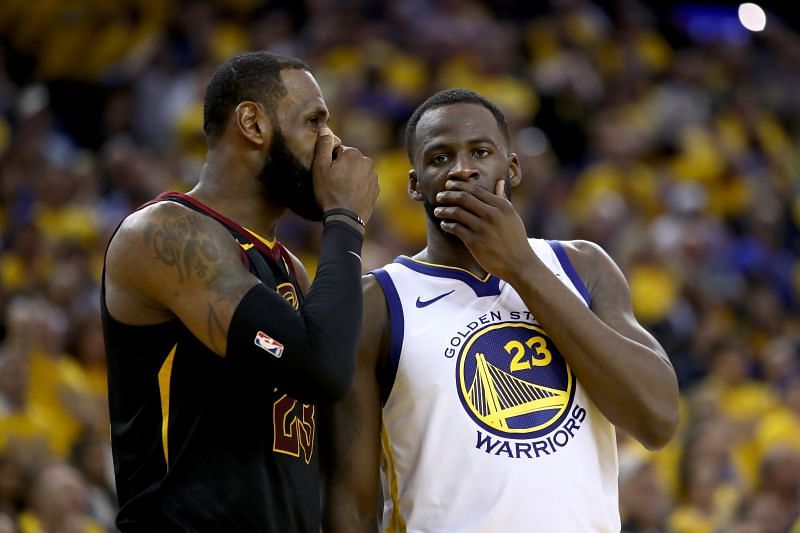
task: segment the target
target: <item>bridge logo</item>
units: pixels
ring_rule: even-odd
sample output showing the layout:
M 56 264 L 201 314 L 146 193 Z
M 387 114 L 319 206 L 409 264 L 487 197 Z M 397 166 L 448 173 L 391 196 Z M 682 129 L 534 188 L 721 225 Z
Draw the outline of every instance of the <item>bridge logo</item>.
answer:
M 465 343 L 458 356 L 456 368 L 457 389 L 463 406 L 474 421 L 482 428 L 496 435 L 507 438 L 538 438 L 556 430 L 569 412 L 575 393 L 575 380 L 571 370 L 545 332 L 537 326 L 523 322 L 502 322 L 489 325 L 475 331 Z

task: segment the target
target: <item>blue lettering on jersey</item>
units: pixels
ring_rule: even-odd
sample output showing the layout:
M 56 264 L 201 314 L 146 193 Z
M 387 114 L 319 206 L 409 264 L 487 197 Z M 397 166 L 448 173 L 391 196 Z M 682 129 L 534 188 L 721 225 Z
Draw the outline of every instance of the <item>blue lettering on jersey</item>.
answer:
M 511 441 L 494 436 L 477 429 L 477 439 L 475 448 L 481 450 L 490 455 L 503 456 L 519 459 L 534 459 L 556 453 L 570 442 L 580 428 L 586 416 L 586 410 L 576 404 L 572 410 L 571 415 L 561 427 L 543 439 L 536 439 L 528 441 Z
M 457 353 L 457 349 L 470 334 L 476 330 L 479 326 L 502 321 L 502 314 L 498 311 L 492 311 L 478 317 L 476 320 L 469 323 L 462 328 L 458 330 L 457 334 L 450 339 L 449 344 L 444 351 L 445 358 L 453 358 Z

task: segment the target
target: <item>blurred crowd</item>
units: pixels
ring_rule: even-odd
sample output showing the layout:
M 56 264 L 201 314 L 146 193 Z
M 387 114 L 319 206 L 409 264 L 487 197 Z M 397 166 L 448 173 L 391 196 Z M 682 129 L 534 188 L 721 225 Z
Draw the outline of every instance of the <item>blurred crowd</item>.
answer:
M 653 454 L 620 433 L 620 501 L 624 528 L 628 532 L 743 533 L 800 532 L 800 92 L 800 36 L 772 15 L 762 34 L 749 34 L 727 19 L 702 25 L 693 11 L 659 11 L 635 0 L 595 3 L 585 0 L 538 2 L 447 0 L 166 1 L 162 0 L 4 0 L 0 5 L 0 489 L 0 532 L 114 532 L 115 495 L 109 447 L 104 351 L 98 314 L 99 284 L 105 244 L 121 218 L 163 190 L 187 190 L 194 185 L 206 150 L 202 124 L 202 92 L 213 70 L 233 53 L 261 48 L 295 55 L 307 61 L 322 86 L 338 136 L 375 159 L 382 189 L 365 248 L 365 271 L 424 246 L 424 214 L 406 195 L 408 164 L 400 138 L 412 109 L 439 88 L 468 87 L 499 103 L 509 117 L 524 178 L 512 197 L 532 237 L 591 240 L 602 244 L 628 276 L 637 317 L 666 346 L 682 389 L 682 427 L 667 449 Z M 314 270 L 320 228 L 288 214 L 277 236 Z

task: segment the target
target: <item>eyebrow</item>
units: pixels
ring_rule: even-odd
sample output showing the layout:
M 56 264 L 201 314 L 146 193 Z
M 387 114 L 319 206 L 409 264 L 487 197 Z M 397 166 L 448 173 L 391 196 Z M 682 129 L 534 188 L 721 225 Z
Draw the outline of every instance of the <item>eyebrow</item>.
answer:
M 466 144 L 470 145 L 489 144 L 494 147 L 499 149 L 499 145 L 494 141 L 487 137 L 476 137 L 478 138 L 467 139 Z M 450 146 L 448 143 L 441 142 L 437 142 L 428 146 L 423 146 L 422 154 L 426 156 L 429 152 L 446 148 Z
M 322 106 L 316 104 L 307 110 L 303 114 L 304 116 L 319 115 L 329 118 L 330 115 L 328 109 Z

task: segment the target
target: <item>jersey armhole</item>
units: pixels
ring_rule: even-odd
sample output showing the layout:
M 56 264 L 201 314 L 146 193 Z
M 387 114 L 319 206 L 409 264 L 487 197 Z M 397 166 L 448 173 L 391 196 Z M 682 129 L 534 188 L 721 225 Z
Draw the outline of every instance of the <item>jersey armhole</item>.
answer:
M 563 269 L 573 284 L 578 290 L 589 308 L 591 308 L 591 299 L 589 291 L 585 284 L 580 277 L 577 272 L 561 242 L 556 240 L 549 240 L 548 243 L 554 251 L 557 258 Z
M 382 406 L 386 403 L 392 390 L 398 369 L 403 342 L 404 330 L 404 314 L 398 293 L 390 275 L 383 269 L 377 269 L 369 273 L 375 277 L 382 289 L 386 298 L 389 313 L 390 325 L 390 354 L 388 364 L 381 366 L 378 373 L 381 400 Z

